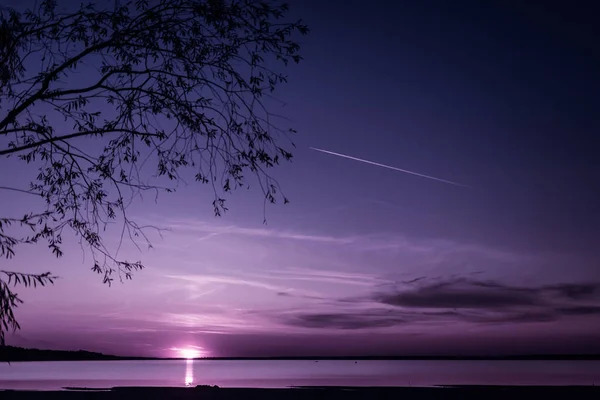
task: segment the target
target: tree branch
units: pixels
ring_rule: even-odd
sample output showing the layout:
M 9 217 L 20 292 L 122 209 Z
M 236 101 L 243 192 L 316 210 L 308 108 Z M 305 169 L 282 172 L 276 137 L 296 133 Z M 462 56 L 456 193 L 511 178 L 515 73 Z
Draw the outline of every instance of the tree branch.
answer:
M 112 39 L 88 48 L 77 55 L 68 59 L 62 64 L 46 75 L 42 82 L 42 86 L 39 90 L 18 106 L 11 110 L 0 123 L 0 130 L 2 130 L 15 120 L 18 115 L 32 105 L 36 101 L 41 99 L 43 94 L 49 87 L 51 81 L 57 78 L 60 72 L 73 65 L 88 55 L 103 48 L 110 46 L 113 42 Z
M 161 137 L 160 134 L 145 132 L 140 132 L 123 128 L 118 129 L 108 130 L 101 129 L 78 132 L 66 135 L 53 137 L 24 145 L 22 146 L 14 147 L 4 150 L 0 150 L 0 156 L 19 152 L 30 149 L 37 148 L 46 144 L 58 141 L 64 141 L 84 136 L 101 135 L 118 132 L 127 133 L 138 136 Z

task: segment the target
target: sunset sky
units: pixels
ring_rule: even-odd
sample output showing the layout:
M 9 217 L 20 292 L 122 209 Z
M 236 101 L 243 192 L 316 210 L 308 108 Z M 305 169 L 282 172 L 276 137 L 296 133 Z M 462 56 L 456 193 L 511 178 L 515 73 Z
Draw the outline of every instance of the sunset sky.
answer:
M 288 68 L 289 82 L 274 94 L 285 104 L 275 111 L 287 115 L 298 132 L 293 162 L 282 166 L 274 173 L 291 203 L 267 206 L 264 226 L 262 194 L 257 188 L 236 191 L 228 201 L 230 211 L 220 219 L 212 216 L 212 194 L 205 185 L 181 185 L 176 193 L 146 198 L 129 209 L 131 218 L 166 229 L 161 237 L 151 233 L 154 249 L 141 251 L 126 242 L 120 253 L 143 261 L 147 268 L 125 284 L 103 285 L 77 243 L 67 238 L 62 259 L 53 258 L 44 246 L 21 247 L 13 261 L 1 260 L 0 269 L 56 273 L 60 278 L 51 288 L 18 290 L 25 303 L 16 310 L 22 329 L 7 339 L 8 344 L 38 348 L 84 349 L 122 355 L 179 356 L 178 349 L 195 349 L 208 356 L 468 354 L 599 352 L 600 306 L 600 162 L 596 136 L 600 129 L 600 37 L 595 13 L 570 1 L 567 6 L 526 6 L 524 1 L 338 1 L 292 0 L 290 18 L 303 18 L 312 32 L 302 39 L 304 62 Z M 34 176 L 17 161 L 0 158 L 0 185 L 25 187 Z M 1 214 L 21 214 L 35 205 L 29 197 L 0 190 Z M 316 151 L 313 147 L 462 184 L 458 186 Z M 119 236 L 111 235 L 106 242 L 115 247 Z

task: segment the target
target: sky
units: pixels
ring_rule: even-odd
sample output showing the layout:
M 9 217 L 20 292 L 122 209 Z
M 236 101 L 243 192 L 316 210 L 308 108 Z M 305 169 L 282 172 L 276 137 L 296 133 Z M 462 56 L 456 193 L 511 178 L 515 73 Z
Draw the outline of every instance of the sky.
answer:
M 476 354 L 555 353 L 600 352 L 600 252 L 597 244 L 600 238 L 600 164 L 593 134 L 600 131 L 600 66 L 599 33 L 590 2 L 571 2 L 566 6 L 551 2 L 336 1 L 292 0 L 291 17 L 304 19 L 312 33 L 300 39 L 304 61 L 288 69 L 289 83 L 276 91 L 284 112 L 298 131 L 293 162 L 280 167 L 274 172 L 291 204 L 267 206 L 265 224 L 260 190 L 238 191 L 228 201 L 230 211 L 218 219 L 212 215 L 210 189 L 197 185 L 182 185 L 176 193 L 142 201 L 129 211 L 137 220 L 165 228 L 162 237 L 152 236 L 154 249 L 140 251 L 126 243 L 121 252 L 143 261 L 147 268 L 129 281 L 108 287 L 89 269 L 89 260 L 74 241 L 65 244 L 65 256 L 56 260 L 42 246 L 20 251 L 13 260 L 0 264 L 7 269 L 54 273 L 60 277 L 52 287 L 18 291 L 25 302 L 16 312 L 23 329 L 8 337 L 8 344 L 30 347 L 91 350 L 123 355 L 178 356 L 181 349 L 195 349 L 204 356 Z M 30 206 L 21 194 L 0 191 L 3 214 L 20 212 Z M 17 168 L 0 177 L 2 185 L 17 185 L 33 178 Z M 455 185 L 371 164 L 382 164 L 461 184 Z M 315 150 L 310 147 L 372 162 L 363 162 Z M 0 160 L 0 169 L 13 168 L 12 161 Z

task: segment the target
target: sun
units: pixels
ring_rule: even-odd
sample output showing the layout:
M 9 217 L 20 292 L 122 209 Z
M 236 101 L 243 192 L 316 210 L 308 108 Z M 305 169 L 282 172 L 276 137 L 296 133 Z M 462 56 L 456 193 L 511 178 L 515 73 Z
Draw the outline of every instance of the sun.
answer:
M 200 351 L 196 349 L 192 348 L 182 348 L 184 349 L 179 349 L 179 352 L 182 358 L 191 359 L 198 358 L 200 355 Z
M 184 358 L 189 360 L 193 360 L 193 359 L 202 357 L 205 353 L 202 347 L 193 345 L 188 345 L 184 347 L 171 347 L 170 350 L 176 358 Z

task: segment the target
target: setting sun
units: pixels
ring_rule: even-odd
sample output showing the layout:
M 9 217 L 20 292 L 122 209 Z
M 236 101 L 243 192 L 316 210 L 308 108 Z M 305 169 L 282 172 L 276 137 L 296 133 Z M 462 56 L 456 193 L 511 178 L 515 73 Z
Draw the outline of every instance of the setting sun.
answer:
M 200 351 L 196 349 L 190 348 L 186 348 L 184 349 L 179 349 L 179 354 L 180 352 L 181 357 L 188 359 L 198 358 L 200 355 Z

